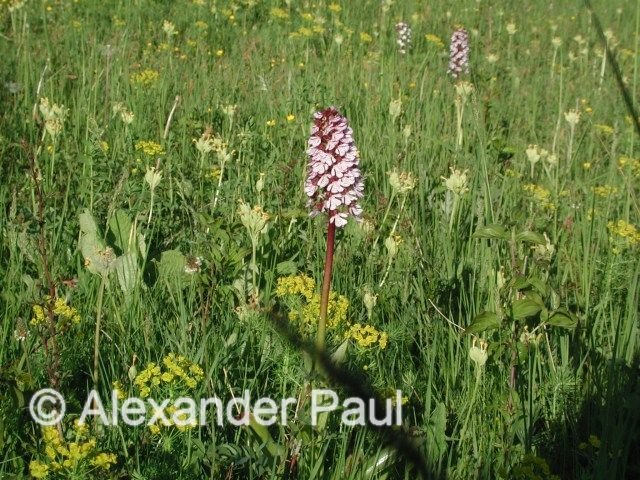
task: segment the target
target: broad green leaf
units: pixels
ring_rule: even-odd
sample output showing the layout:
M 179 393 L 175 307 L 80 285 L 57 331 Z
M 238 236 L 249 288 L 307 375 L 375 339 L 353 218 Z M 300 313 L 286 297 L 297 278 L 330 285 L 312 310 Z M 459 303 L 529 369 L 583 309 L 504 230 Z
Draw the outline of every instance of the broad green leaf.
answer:
M 543 235 L 535 232 L 529 231 L 524 231 L 516 234 L 515 239 L 517 241 L 522 241 L 542 245 L 546 245 L 546 240 Z
M 131 236 L 132 223 L 127 213 L 122 210 L 116 210 L 115 214 L 112 217 L 109 222 L 109 228 L 115 239 L 114 242 L 115 246 L 119 248 L 121 252 L 126 253 L 131 251 L 130 244 L 134 242 L 135 236 Z
M 472 237 L 479 238 L 500 239 L 504 240 L 508 239 L 509 236 L 506 230 L 502 225 L 496 224 L 491 224 L 486 226 L 478 228 Z
M 523 276 L 518 276 L 513 279 L 510 286 L 515 289 L 518 290 L 522 290 L 530 286 L 530 284 L 529 279 Z
M 252 430 L 265 445 L 270 455 L 274 457 L 279 456 L 283 456 L 286 452 L 286 448 L 283 446 L 276 443 L 273 439 L 267 427 L 257 420 L 252 413 L 249 413 L 249 425 Z
M 169 279 L 173 277 L 180 276 L 184 273 L 184 269 L 186 264 L 186 258 L 179 250 L 169 250 L 162 253 L 159 265 L 159 276 L 164 280 Z
M 92 273 L 105 276 L 114 267 L 115 255 L 112 249 L 104 246 L 104 244 L 93 232 L 85 235 L 81 235 L 79 242 L 79 246 L 85 261 L 86 268 Z
M 542 310 L 543 306 L 537 301 L 528 297 L 523 299 L 517 300 L 512 304 L 512 314 L 514 319 L 518 320 L 533 316 L 537 314 Z
M 569 312 L 564 309 L 558 309 L 550 315 L 546 323 L 552 326 L 555 326 L 567 329 L 573 329 L 577 326 L 578 320 L 573 314 Z
M 528 279 L 530 284 L 540 295 L 545 296 L 548 294 L 549 288 L 547 284 L 541 279 L 538 277 L 532 277 Z
M 434 410 L 431 414 L 427 425 L 427 429 L 429 442 L 428 449 L 428 453 L 431 459 L 435 461 L 446 452 L 447 445 L 446 442 L 446 405 L 442 402 L 438 402 Z
M 492 312 L 484 311 L 475 317 L 469 326 L 465 329 L 464 334 L 473 334 L 485 331 L 485 330 L 494 329 L 499 327 L 501 322 L 499 317 L 496 313 Z
M 124 294 L 127 295 L 131 294 L 134 290 L 138 275 L 139 270 L 135 253 L 126 253 L 115 260 L 114 265 L 120 287 Z
M 331 358 L 334 363 L 339 364 L 343 363 L 346 357 L 348 347 L 349 343 L 349 340 L 345 340 L 336 350 L 331 356 Z
M 97 236 L 98 231 L 96 223 L 91 213 L 87 208 L 80 214 L 79 219 L 80 231 L 85 234 L 96 234 Z
M 147 247 L 144 235 L 142 233 L 138 233 L 138 239 L 137 243 L 138 245 L 138 249 L 143 260 L 146 259 L 147 251 Z
M 290 260 L 281 262 L 276 265 L 276 270 L 278 274 L 283 276 L 290 275 L 294 275 L 297 271 L 297 264 L 293 261 Z

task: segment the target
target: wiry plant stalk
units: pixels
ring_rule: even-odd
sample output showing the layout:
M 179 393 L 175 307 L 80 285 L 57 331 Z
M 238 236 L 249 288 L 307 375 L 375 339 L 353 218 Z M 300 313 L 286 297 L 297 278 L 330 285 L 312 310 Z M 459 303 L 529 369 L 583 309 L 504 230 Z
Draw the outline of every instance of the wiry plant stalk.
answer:
M 37 216 L 39 224 L 38 249 L 42 262 L 45 286 L 48 292 L 49 300 L 46 306 L 48 334 L 42 339 L 43 346 L 48 364 L 47 363 L 46 372 L 51 388 L 56 389 L 59 387 L 60 377 L 59 369 L 60 361 L 60 354 L 57 342 L 57 327 L 53 308 L 57 295 L 55 284 L 50 269 L 48 258 L 47 239 L 46 240 L 45 199 L 40 171 L 37 166 L 34 152 L 24 140 L 21 145 L 26 153 L 29 162 L 29 166 L 34 186 L 34 192 L 37 203 Z

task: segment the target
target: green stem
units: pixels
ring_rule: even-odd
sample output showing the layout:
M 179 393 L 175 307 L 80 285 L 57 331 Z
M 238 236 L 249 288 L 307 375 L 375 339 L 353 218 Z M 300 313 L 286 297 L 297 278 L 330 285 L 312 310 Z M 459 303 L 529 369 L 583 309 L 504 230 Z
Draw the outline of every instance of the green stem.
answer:
M 463 441 L 468 429 L 469 423 L 475 404 L 478 391 L 481 381 L 482 367 L 476 366 L 476 379 L 470 402 L 465 420 L 461 430 L 460 438 L 460 442 Z
M 251 266 L 252 274 L 253 292 L 257 298 L 258 291 L 257 286 L 257 279 L 256 277 L 257 273 L 256 256 L 257 244 L 257 240 L 252 239 L 252 257 Z
M 396 195 L 395 194 L 395 190 L 393 190 L 391 196 L 381 223 L 379 229 L 378 234 L 375 240 L 372 249 L 374 251 L 380 238 L 381 232 L 384 225 L 389 214 L 390 210 L 391 207 Z
M 451 233 L 453 228 L 454 223 L 457 217 L 457 213 L 459 205 L 459 196 L 455 193 L 454 196 L 452 208 L 450 217 L 449 228 L 449 233 Z
M 223 180 L 225 165 L 226 161 L 221 161 L 220 164 L 220 175 L 218 180 L 218 184 L 217 186 L 212 209 L 215 210 L 218 200 L 221 188 L 221 185 Z
M 154 189 L 151 189 L 150 206 L 149 214 L 147 222 L 147 225 L 150 225 L 152 217 L 153 212 L 154 198 Z
M 96 321 L 94 339 L 94 352 L 93 375 L 93 384 L 94 390 L 97 390 L 99 378 L 99 352 L 100 336 L 102 312 L 103 300 L 106 280 L 103 275 L 98 294 L 96 309 Z
M 324 269 L 324 272 L 320 308 L 320 316 L 317 333 L 316 345 L 318 352 L 324 351 L 325 347 L 326 325 L 326 319 L 328 307 L 331 280 L 335 238 L 335 224 L 330 222 L 328 227 L 327 240 L 327 245 Z

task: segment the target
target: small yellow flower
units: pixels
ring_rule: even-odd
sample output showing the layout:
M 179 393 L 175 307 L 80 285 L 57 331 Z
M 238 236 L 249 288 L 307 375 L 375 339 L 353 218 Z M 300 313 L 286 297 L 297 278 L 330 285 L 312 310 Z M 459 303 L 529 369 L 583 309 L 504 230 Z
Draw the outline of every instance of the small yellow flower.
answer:
M 100 453 L 91 461 L 92 465 L 93 465 L 104 470 L 108 470 L 113 463 L 114 465 L 117 461 L 117 458 L 115 454 L 111 453 Z
M 640 231 L 632 224 L 624 220 L 620 219 L 617 222 L 609 221 L 607 227 L 613 238 L 625 243 L 630 246 L 634 246 L 640 244 Z
M 445 46 L 444 42 L 437 35 L 431 34 L 426 34 L 425 36 L 425 40 L 433 44 L 439 48 L 444 48 Z
M 551 200 L 551 195 L 550 191 L 543 187 L 539 185 L 533 184 L 526 184 L 523 188 L 525 192 L 527 192 L 538 205 L 544 209 L 554 211 L 556 208 L 555 204 Z
M 295 119 L 295 115 L 291 114 L 288 114 L 286 117 L 287 122 L 289 122 L 289 123 L 294 121 Z
M 335 13 L 339 13 L 342 9 L 342 8 L 339 4 L 335 3 L 331 3 L 328 7 L 329 10 Z
M 584 162 L 582 165 L 583 169 L 586 170 L 590 170 L 592 165 L 591 162 Z
M 215 55 L 218 57 L 222 57 L 224 54 L 225 53 L 223 49 L 218 49 L 217 51 L 216 49 Z
M 144 153 L 149 156 L 156 156 L 166 154 L 163 146 L 155 142 L 141 140 L 135 143 L 135 150 L 139 151 L 140 149 Z
M 593 126 L 601 133 L 605 135 L 611 135 L 614 133 L 614 129 L 610 126 L 605 124 L 597 124 Z
M 271 119 L 267 121 L 266 124 L 268 127 L 272 127 L 276 125 L 276 121 L 273 119 Z
M 614 186 L 606 185 L 600 185 L 602 186 L 597 186 L 592 188 L 593 192 L 598 196 L 605 198 L 614 195 L 618 192 L 618 188 Z
M 270 13 L 272 17 L 285 20 L 289 18 L 289 13 L 285 10 L 281 8 L 276 7 L 271 9 Z
M 361 32 L 360 35 L 360 41 L 363 43 L 371 43 L 373 40 L 372 36 L 369 34 L 365 32 Z
M 29 472 L 31 476 L 37 479 L 41 479 L 47 477 L 49 470 L 49 466 L 37 460 L 32 460 L 29 465 Z
M 131 78 L 132 83 L 138 86 L 148 87 L 156 83 L 160 76 L 158 71 L 150 69 L 146 69 L 139 72 L 132 73 L 130 78 Z

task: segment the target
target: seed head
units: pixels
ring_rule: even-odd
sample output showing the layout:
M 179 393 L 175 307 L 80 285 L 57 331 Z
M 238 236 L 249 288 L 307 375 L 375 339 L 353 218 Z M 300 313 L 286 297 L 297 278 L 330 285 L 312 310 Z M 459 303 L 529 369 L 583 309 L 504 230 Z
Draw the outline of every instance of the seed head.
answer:
M 320 213 L 328 212 L 330 220 L 337 227 L 343 227 L 346 223 L 349 215 L 359 218 L 363 210 L 357 201 L 363 196 L 363 184 L 359 167 L 359 153 L 353 141 L 352 130 L 348 125 L 347 119 L 339 113 L 335 107 L 330 107 L 314 114 L 314 121 L 308 143 L 307 155 L 309 155 L 308 174 L 305 185 L 305 192 L 309 199 L 310 215 L 314 216 Z
M 469 74 L 469 48 L 468 33 L 462 26 L 454 31 L 451 38 L 450 49 L 450 53 L 449 72 L 456 80 L 462 72 Z

